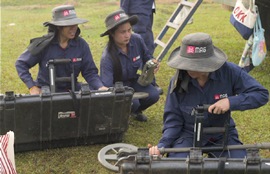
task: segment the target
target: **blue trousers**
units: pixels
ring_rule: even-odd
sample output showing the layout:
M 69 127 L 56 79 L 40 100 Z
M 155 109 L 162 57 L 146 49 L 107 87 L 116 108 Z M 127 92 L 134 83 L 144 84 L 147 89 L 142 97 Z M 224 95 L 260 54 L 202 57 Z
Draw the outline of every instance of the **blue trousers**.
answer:
M 233 158 L 244 158 L 246 155 L 246 150 L 244 149 L 239 149 L 241 150 L 236 150 L 220 151 L 216 151 L 210 152 L 209 151 L 208 156 L 216 158 L 222 157 Z M 180 137 L 175 143 L 172 148 L 191 147 L 193 146 L 193 137 Z M 234 136 L 229 135 L 228 138 L 228 144 L 226 145 L 242 145 L 241 141 L 239 140 L 237 135 L 232 135 Z M 169 152 L 168 157 L 177 158 L 187 158 L 185 157 L 189 156 L 189 152 L 184 152 L 182 153 L 170 153 Z M 223 139 L 217 141 L 215 141 L 214 144 L 211 142 L 206 142 L 204 146 L 203 147 L 220 146 L 222 145 Z
M 129 86 L 133 88 L 135 92 L 145 92 L 149 94 L 149 96 L 145 98 L 141 99 L 133 99 L 132 104 L 131 112 L 136 113 L 136 112 L 140 112 L 146 109 L 155 103 L 159 100 L 159 93 L 155 87 L 151 84 L 147 86 L 142 86 L 137 83 L 138 82 L 134 82 Z

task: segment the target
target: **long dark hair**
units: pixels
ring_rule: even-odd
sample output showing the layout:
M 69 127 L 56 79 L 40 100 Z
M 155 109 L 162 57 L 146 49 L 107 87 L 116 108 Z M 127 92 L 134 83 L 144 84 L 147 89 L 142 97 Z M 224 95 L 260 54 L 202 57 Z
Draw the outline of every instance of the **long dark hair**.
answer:
M 115 42 L 113 37 L 112 36 L 113 33 L 115 33 L 115 31 L 117 28 L 116 27 L 112 29 L 111 30 L 109 33 L 109 40 L 107 46 L 108 51 L 111 57 L 113 64 L 113 83 L 120 81 L 123 81 L 122 72 L 122 68 L 120 60 L 118 56 L 118 48 Z

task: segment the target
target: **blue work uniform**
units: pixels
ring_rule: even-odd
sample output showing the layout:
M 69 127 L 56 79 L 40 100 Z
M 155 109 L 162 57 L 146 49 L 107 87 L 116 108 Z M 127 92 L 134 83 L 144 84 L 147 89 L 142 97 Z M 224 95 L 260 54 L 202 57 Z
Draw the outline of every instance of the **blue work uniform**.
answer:
M 153 58 L 140 35 L 133 33 L 127 46 L 128 53 L 126 54 L 118 48 L 117 56 L 120 61 L 122 69 L 122 80 L 124 85 L 131 87 L 137 92 L 145 92 L 149 94 L 149 96 L 145 98 L 141 99 L 133 99 L 132 112 L 136 113 L 146 109 L 158 101 L 159 97 L 159 94 L 155 87 L 151 84 L 147 86 L 142 86 L 137 83 L 139 75 L 137 72 L 140 68 L 142 66 L 149 60 Z M 114 72 L 113 61 L 107 47 L 103 50 L 100 66 L 100 76 L 102 81 L 105 86 L 110 87 L 114 86 Z
M 144 40 L 151 54 L 155 53 L 154 52 L 154 38 L 152 30 L 153 22 L 153 14 L 155 11 L 155 4 L 154 0 L 121 0 L 120 5 L 121 7 L 125 12 L 127 14 L 130 16 L 133 15 L 137 15 L 139 20 L 136 24 L 132 26 L 134 32 L 140 34 Z
M 208 104 L 213 104 L 223 98 L 228 98 L 230 103 L 230 111 L 238 110 L 243 111 L 249 109 L 257 108 L 267 103 L 269 96 L 268 90 L 262 86 L 244 70 L 232 63 L 226 62 L 221 68 L 209 74 L 208 80 L 203 88 L 201 88 L 196 79 L 188 78 L 187 87 L 186 91 L 179 92 L 179 90 L 168 91 L 164 113 L 164 120 L 163 135 L 159 142 L 158 147 L 172 148 L 177 147 L 192 147 L 193 143 L 194 127 L 195 117 L 191 115 L 192 109 L 199 105 Z M 225 117 L 228 113 L 220 115 L 211 114 L 205 111 L 204 118 L 204 127 L 219 127 L 224 126 Z M 221 144 L 223 140 L 223 133 L 217 133 L 215 134 L 207 134 L 203 135 L 202 146 L 211 146 L 214 144 Z M 242 144 L 238 138 L 238 133 L 235 127 L 234 121 L 230 116 L 230 120 L 227 145 L 235 145 Z M 216 157 L 223 156 L 234 158 L 243 158 L 246 154 L 246 150 L 230 150 L 232 151 L 218 152 L 211 153 Z M 169 157 L 187 157 L 188 153 L 170 153 Z M 169 89 L 173 89 L 175 80 L 174 77 L 170 83 Z
M 68 64 L 57 64 L 55 67 L 56 77 L 70 77 L 74 67 L 74 73 L 76 90 L 80 90 L 80 85 L 77 80 L 80 72 L 89 85 L 91 89 L 97 89 L 103 86 L 102 82 L 98 74 L 98 70 L 93 60 L 91 52 L 89 46 L 83 38 L 78 37 L 69 41 L 67 48 L 64 49 L 60 47 L 58 40 L 56 38 L 45 48 L 38 54 L 34 56 L 26 49 L 19 57 L 15 64 L 18 74 L 21 79 L 26 85 L 29 88 L 36 86 L 40 87 L 45 86 L 50 86 L 49 75 L 49 70 L 47 66 L 48 61 L 52 59 L 72 59 L 72 62 Z M 62 92 L 67 91 L 71 89 L 71 82 L 60 82 L 56 84 L 56 92 Z M 39 69 L 36 81 L 34 81 L 29 71 L 29 69 L 35 66 L 37 64 L 39 64 Z

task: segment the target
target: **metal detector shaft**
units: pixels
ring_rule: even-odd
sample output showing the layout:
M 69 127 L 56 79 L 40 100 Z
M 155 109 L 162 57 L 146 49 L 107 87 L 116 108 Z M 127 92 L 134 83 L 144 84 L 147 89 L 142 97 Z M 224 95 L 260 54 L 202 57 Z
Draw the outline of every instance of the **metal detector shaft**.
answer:
M 228 150 L 248 149 L 252 148 L 263 149 L 270 149 L 270 143 L 256 143 L 256 144 L 238 145 L 228 145 L 224 150 L 223 147 L 202 147 L 198 149 L 200 149 L 204 152 L 211 151 Z M 184 152 L 189 152 L 192 148 L 193 147 L 188 147 L 186 148 L 159 148 L 160 153 L 163 154 L 167 153 Z

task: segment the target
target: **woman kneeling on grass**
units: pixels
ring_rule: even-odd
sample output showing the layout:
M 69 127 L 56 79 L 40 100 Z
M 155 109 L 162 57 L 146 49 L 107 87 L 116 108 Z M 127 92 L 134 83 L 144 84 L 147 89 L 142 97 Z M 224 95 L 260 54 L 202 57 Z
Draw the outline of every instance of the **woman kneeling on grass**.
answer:
M 269 99 L 269 92 L 243 69 L 236 65 L 227 61 L 227 57 L 225 53 L 213 45 L 210 35 L 203 33 L 195 33 L 187 35 L 183 38 L 181 47 L 174 50 L 168 60 L 168 65 L 176 70 L 176 74 L 171 80 L 164 110 L 164 119 L 163 134 L 157 146 L 150 147 L 148 152 L 152 155 L 160 155 L 159 148 L 172 148 L 193 147 L 195 117 L 192 113 L 193 108 L 199 105 L 210 104 L 208 111 L 204 113 L 203 127 L 219 127 L 224 126 L 225 122 L 229 115 L 229 121 L 227 139 L 227 145 L 240 145 L 243 143 L 239 140 L 237 130 L 233 119 L 230 115 L 230 111 L 238 110 L 242 111 L 257 108 L 266 104 Z M 217 133 L 209 134 L 206 133 L 200 138 L 202 147 L 221 146 L 225 138 L 223 133 Z M 209 153 L 210 157 L 244 158 L 247 152 L 244 150 L 228 150 L 214 151 Z M 183 152 L 181 153 L 169 153 L 168 157 L 175 157 L 186 158 L 190 153 Z
M 68 59 L 72 62 L 65 64 L 57 64 L 55 68 L 57 77 L 70 77 L 73 72 L 75 79 L 75 89 L 76 91 L 80 90 L 80 83 L 76 82 L 80 72 L 89 85 L 91 89 L 107 90 L 108 88 L 104 86 L 98 74 L 98 70 L 93 60 L 89 46 L 85 40 L 79 36 L 80 30 L 78 24 L 86 23 L 88 20 L 77 18 L 74 7 L 70 5 L 63 5 L 53 9 L 52 14 L 53 20 L 50 22 L 45 22 L 44 26 L 48 27 L 48 34 L 42 37 L 32 39 L 30 44 L 26 50 L 22 53 L 16 62 L 16 68 L 19 76 L 30 90 L 30 94 L 40 94 L 42 86 L 49 86 L 50 84 L 48 62 L 54 59 Z M 70 90 L 72 88 L 70 82 L 60 82 L 56 84 L 55 92 L 62 92 Z M 37 80 L 34 81 L 29 71 L 29 70 L 37 64 L 39 64 L 39 70 Z
M 149 96 L 145 98 L 141 99 L 133 99 L 132 108 L 132 115 L 136 120 L 141 121 L 147 121 L 147 116 L 141 112 L 146 109 L 155 103 L 159 100 L 159 92 L 152 83 L 146 86 L 141 86 L 137 81 L 139 77 L 137 72 L 148 60 L 153 59 L 153 61 L 157 63 L 157 62 L 150 53 L 143 40 L 140 35 L 132 32 L 132 25 L 136 24 L 138 20 L 136 15 L 130 17 L 122 10 L 118 10 L 108 15 L 105 21 L 107 31 L 102 34 L 101 33 L 101 37 L 108 35 L 109 39 L 107 46 L 104 50 L 102 56 L 100 66 L 100 72 L 101 78 L 105 86 L 113 86 L 115 82 L 122 81 L 125 86 L 131 87 L 137 92 L 145 92 L 149 94 Z M 159 68 L 159 63 L 157 67 L 154 72 L 157 72 Z

